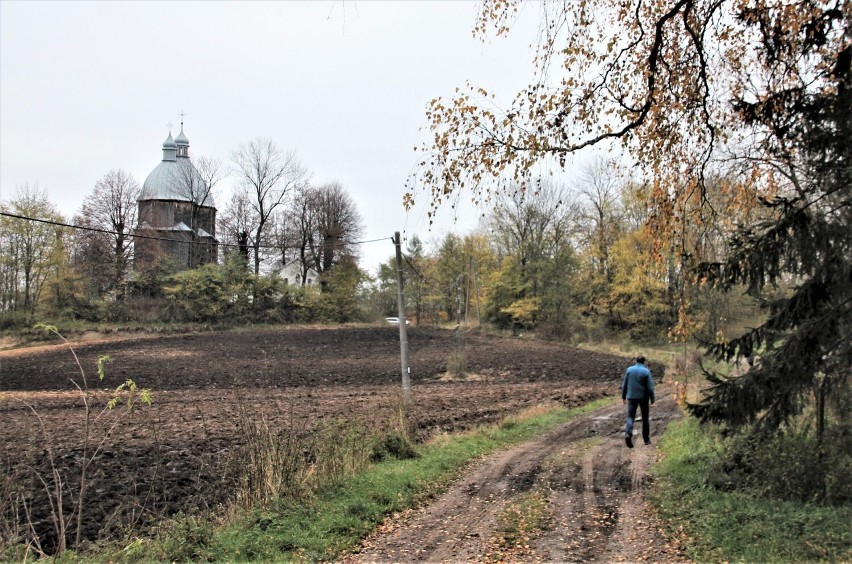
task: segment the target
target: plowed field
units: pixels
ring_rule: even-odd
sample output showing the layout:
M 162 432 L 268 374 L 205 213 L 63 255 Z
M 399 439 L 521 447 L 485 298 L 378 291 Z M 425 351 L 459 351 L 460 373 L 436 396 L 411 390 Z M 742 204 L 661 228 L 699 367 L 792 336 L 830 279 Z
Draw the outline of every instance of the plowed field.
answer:
M 74 345 L 90 389 L 98 389 L 91 412 L 100 418 L 92 425 L 90 449 L 99 449 L 89 469 L 84 536 L 89 539 L 149 525 L 161 516 L 215 505 L 226 501 L 231 492 L 221 478 L 220 463 L 239 438 L 239 413 L 259 413 L 273 425 L 307 425 L 338 418 L 383 422 L 398 417 L 401 388 L 398 327 L 350 327 L 344 328 L 287 328 L 117 339 Z M 530 340 L 475 334 L 462 335 L 469 376 L 465 381 L 445 377 L 447 359 L 459 345 L 454 331 L 415 326 L 408 330 L 413 401 L 409 412 L 410 424 L 421 438 L 491 422 L 540 402 L 557 402 L 571 406 L 616 393 L 628 359 Z M 68 346 L 60 344 L 0 352 L 0 461 L 6 476 L 2 488 L 4 512 L 27 507 L 32 522 L 48 545 L 52 542 L 49 500 L 37 475 L 46 476 L 51 454 L 64 483 L 64 505 L 73 508 L 85 433 L 85 410 L 75 383 L 82 386 L 82 375 Z M 153 405 L 128 414 L 126 410 L 102 411 L 110 391 L 128 378 L 153 391 Z M 111 356 L 103 381 L 97 381 L 97 359 L 101 355 Z

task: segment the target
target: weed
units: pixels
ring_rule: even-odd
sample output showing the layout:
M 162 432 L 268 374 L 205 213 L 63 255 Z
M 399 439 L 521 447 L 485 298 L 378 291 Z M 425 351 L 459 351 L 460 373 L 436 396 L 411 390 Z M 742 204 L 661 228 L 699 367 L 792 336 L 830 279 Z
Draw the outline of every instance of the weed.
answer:
M 392 458 L 400 460 L 415 458 L 418 456 L 414 446 L 408 436 L 398 431 L 390 431 L 377 441 L 373 448 L 371 459 L 372 462 L 378 462 Z
M 239 440 L 226 465 L 226 472 L 237 484 L 235 507 L 243 510 L 265 505 L 274 500 L 288 499 L 299 500 L 321 487 L 338 484 L 343 479 L 363 469 L 374 460 L 385 457 L 411 455 L 412 449 L 404 435 L 392 432 L 381 438 L 378 431 L 370 428 L 358 421 L 334 420 L 309 425 L 307 420 L 296 421 L 291 412 L 288 424 L 275 428 L 266 412 L 262 409 L 258 412 L 250 409 L 241 401 L 238 423 Z
M 57 336 L 68 346 L 80 373 L 79 381 L 70 379 L 76 389 L 84 406 L 83 427 L 81 431 L 82 447 L 76 479 L 78 487 L 76 492 L 72 492 L 57 460 L 56 451 L 57 445 L 49 432 L 40 412 L 32 403 L 20 398 L 14 398 L 27 408 L 36 419 L 41 436 L 40 446 L 45 454 L 47 469 L 43 472 L 33 464 L 28 466 L 36 484 L 40 487 L 49 503 L 49 521 L 55 541 L 55 546 L 49 548 L 42 545 L 42 532 L 36 528 L 31 503 L 24 495 L 11 498 L 4 496 L 4 505 L 9 502 L 10 508 L 3 508 L 4 519 L 23 519 L 26 524 L 27 534 L 22 536 L 20 526 L 14 529 L 14 538 L 24 542 L 27 552 L 31 551 L 38 556 L 45 557 L 50 552 L 57 556 L 67 549 L 67 538 L 72 521 L 75 528 L 74 547 L 79 548 L 81 544 L 86 500 L 89 485 L 89 469 L 123 415 L 133 413 L 138 403 L 151 405 L 150 390 L 138 388 L 135 382 L 129 379 L 116 388 L 104 407 L 98 411 L 94 406 L 95 398 L 89 387 L 87 375 L 74 349 L 55 326 L 38 323 L 34 329 Z M 111 359 L 107 356 L 101 356 L 97 362 L 98 380 L 104 380 L 105 366 Z M 105 416 L 120 403 L 126 403 L 127 408 L 111 419 Z M 99 424 L 103 426 L 101 440 L 96 440 L 95 431 Z M 67 497 L 72 499 L 73 507 L 69 510 Z

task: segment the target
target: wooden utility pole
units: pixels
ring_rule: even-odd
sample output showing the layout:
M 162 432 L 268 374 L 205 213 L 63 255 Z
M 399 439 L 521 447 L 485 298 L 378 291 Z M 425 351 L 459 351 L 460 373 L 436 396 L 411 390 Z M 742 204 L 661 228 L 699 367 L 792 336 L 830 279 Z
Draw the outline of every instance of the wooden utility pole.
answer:
M 403 287 L 403 274 L 400 232 L 395 232 L 394 240 L 396 251 L 397 274 L 398 288 L 398 311 L 401 357 L 401 369 L 403 393 L 404 401 L 407 403 L 411 398 L 410 372 L 408 354 L 408 346 L 407 333 Z

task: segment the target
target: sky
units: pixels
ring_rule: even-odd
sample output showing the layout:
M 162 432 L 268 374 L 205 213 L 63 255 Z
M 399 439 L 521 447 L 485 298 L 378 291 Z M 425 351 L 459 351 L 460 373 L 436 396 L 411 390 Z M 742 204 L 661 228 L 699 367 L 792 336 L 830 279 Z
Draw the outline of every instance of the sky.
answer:
M 135 2 L 27 2 L 0 0 L 0 200 L 13 200 L 20 185 L 37 183 L 65 216 L 71 218 L 99 179 L 116 167 L 130 172 L 141 185 L 162 158 L 162 144 L 169 132 L 179 133 L 182 112 L 191 155 L 228 159 L 236 146 L 262 136 L 293 152 L 311 173 L 315 185 L 338 180 L 355 202 L 364 224 L 363 240 L 382 240 L 360 245 L 361 266 L 371 272 L 395 253 L 390 239 L 397 230 L 406 238 L 417 235 L 428 244 L 449 231 L 470 233 L 483 210 L 442 208 L 430 228 L 425 200 L 408 212 L 401 206 L 405 184 L 419 157 L 413 149 L 429 139 L 425 111 L 429 99 L 451 95 L 468 81 L 496 93 L 498 102 L 508 106 L 515 93 L 532 78 L 532 60 L 539 13 L 534 4 L 525 5 L 509 37 L 478 39 L 471 34 L 479 4 L 471 1 L 421 1 Z M 214 195 L 220 214 L 233 188 L 233 175 L 218 186 Z

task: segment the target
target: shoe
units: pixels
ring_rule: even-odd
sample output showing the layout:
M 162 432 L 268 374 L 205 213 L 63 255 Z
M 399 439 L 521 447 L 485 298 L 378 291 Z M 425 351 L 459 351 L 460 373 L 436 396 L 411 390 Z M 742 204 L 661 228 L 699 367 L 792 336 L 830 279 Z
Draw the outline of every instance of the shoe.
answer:
M 650 440 L 646 440 L 645 442 L 644 440 L 644 445 L 651 445 L 651 441 Z
M 626 444 L 628 448 L 633 448 L 633 444 L 632 437 L 628 436 L 626 436 L 625 439 Z

